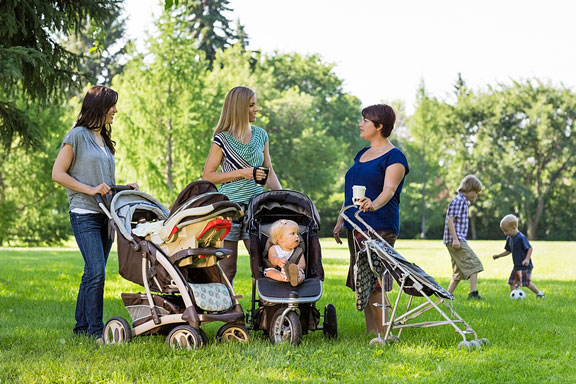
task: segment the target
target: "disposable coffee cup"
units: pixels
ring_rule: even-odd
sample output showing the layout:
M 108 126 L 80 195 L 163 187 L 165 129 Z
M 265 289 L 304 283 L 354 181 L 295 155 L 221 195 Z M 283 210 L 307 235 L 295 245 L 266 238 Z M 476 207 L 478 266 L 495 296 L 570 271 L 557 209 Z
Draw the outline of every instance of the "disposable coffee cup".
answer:
M 353 196 L 353 204 L 358 205 L 360 204 L 360 200 L 365 197 L 366 186 L 356 185 L 352 186 Z

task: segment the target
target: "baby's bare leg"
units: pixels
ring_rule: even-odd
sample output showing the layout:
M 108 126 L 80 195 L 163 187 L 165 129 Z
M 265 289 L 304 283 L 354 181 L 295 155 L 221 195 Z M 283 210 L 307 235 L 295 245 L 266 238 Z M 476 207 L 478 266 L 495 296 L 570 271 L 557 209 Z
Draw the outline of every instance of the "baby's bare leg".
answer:
M 284 282 L 287 281 L 284 275 L 279 271 L 275 269 L 270 269 L 266 271 L 266 277 L 273 279 L 273 280 L 282 281 Z

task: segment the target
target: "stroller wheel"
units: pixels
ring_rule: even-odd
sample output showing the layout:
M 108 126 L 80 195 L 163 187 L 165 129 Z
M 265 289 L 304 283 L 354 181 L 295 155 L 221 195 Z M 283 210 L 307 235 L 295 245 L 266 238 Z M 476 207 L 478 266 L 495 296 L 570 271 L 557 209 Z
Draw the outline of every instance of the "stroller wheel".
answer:
M 389 341 L 381 337 L 376 337 L 372 339 L 371 340 L 369 344 L 370 345 L 387 345 L 391 344 L 391 341 Z
M 208 337 L 204 330 L 203 331 L 200 327 L 198 330 L 198 331 L 200 335 L 202 340 L 202 345 L 200 346 L 204 346 L 208 345 L 209 341 Z
M 488 339 L 486 338 L 482 338 L 478 340 L 478 341 L 482 346 L 487 345 L 491 344 L 490 343 Z
M 171 331 L 167 337 L 167 343 L 170 347 L 179 348 L 183 348 L 190 349 L 199 348 L 203 346 L 203 338 L 198 330 L 188 325 L 181 325 L 176 327 Z
M 248 329 L 244 325 L 232 324 L 224 324 L 218 331 L 216 337 L 218 341 L 223 342 L 238 342 L 242 343 L 247 342 L 250 340 Z
M 325 336 L 329 339 L 333 339 L 337 338 L 337 318 L 336 309 L 333 304 L 326 304 L 324 312 L 324 320 L 322 329 Z
M 477 349 L 481 347 L 481 342 L 480 344 L 479 340 L 472 340 L 469 342 L 472 349 Z
M 112 317 L 105 325 L 103 335 L 103 340 L 105 344 L 123 344 L 131 340 L 132 336 L 131 327 L 125 319 L 121 317 Z
M 461 341 L 458 345 L 457 349 L 471 350 L 473 347 L 470 342 L 466 341 Z
M 296 312 L 292 311 L 289 311 L 284 318 L 284 320 L 281 324 L 281 317 L 286 308 L 279 308 L 274 314 L 269 332 L 270 339 L 272 343 L 288 342 L 294 345 L 300 344 L 302 337 L 302 329 L 300 320 Z

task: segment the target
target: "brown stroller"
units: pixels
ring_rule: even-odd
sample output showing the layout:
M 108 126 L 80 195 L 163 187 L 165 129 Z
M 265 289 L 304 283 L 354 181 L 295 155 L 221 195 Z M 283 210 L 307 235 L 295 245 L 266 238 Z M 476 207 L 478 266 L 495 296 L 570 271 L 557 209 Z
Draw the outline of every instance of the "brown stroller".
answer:
M 144 293 L 122 293 L 122 300 L 132 320 L 132 325 L 122 317 L 112 317 L 105 325 L 103 339 L 106 344 L 120 344 L 128 341 L 133 337 L 146 334 L 167 334 L 167 345 L 191 349 L 204 346 L 209 342 L 206 333 L 199 327 L 210 322 L 224 322 L 223 326 L 217 331 L 217 339 L 227 341 L 246 341 L 250 338 L 244 323 L 244 314 L 232 287 L 218 265 L 218 261 L 228 256 L 231 251 L 220 247 L 231 226 L 231 220 L 243 214 L 241 208 L 219 192 L 211 182 L 199 181 L 190 184 L 180 193 L 170 212 L 152 196 L 140 191 L 124 190 L 114 195 L 109 208 L 100 200 L 100 206 L 109 217 L 111 225 L 117 232 L 119 272 L 122 277 L 144 287 Z

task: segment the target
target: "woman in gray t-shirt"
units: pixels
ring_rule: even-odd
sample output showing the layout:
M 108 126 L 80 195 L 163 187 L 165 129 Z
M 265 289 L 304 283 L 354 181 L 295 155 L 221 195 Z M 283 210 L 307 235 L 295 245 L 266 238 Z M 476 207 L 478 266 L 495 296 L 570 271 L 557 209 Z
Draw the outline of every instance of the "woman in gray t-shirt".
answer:
M 74 234 L 85 263 L 77 300 L 75 316 L 76 324 L 73 333 L 93 336 L 100 343 L 103 330 L 103 297 L 106 263 L 113 241 L 108 232 L 108 218 L 101 210 L 95 199 L 96 194 L 108 194 L 115 183 L 115 143 L 111 138 L 111 125 L 117 110 L 118 93 L 108 87 L 94 86 L 86 94 L 75 127 L 66 134 L 52 170 L 52 180 L 65 187 L 70 205 L 70 219 Z M 138 189 L 137 184 L 130 184 L 133 188 Z

